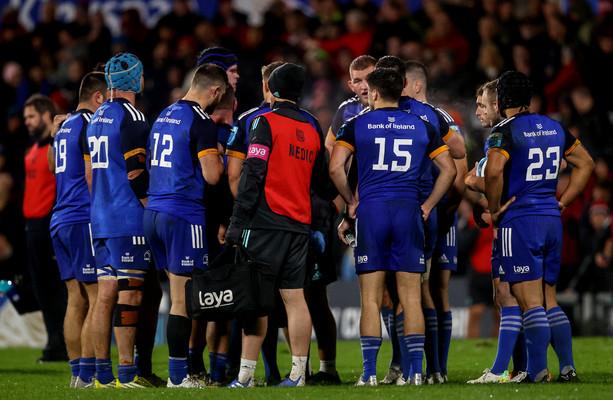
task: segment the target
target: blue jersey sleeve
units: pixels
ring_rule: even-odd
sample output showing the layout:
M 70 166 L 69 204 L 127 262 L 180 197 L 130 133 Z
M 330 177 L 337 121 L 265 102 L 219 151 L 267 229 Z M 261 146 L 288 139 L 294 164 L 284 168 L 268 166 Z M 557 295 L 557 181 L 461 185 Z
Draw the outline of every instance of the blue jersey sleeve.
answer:
M 204 119 L 199 116 L 195 116 L 190 131 L 190 137 L 195 138 L 197 158 L 199 158 L 209 154 L 214 154 L 218 153 L 217 142 L 217 127 L 213 120 L 209 118 L 208 119 Z
M 355 136 L 355 117 L 344 123 L 338 131 L 338 134 L 336 138 L 335 144 L 343 146 L 349 149 L 353 152 L 355 152 L 356 143 Z
M 137 119 L 137 121 L 127 116 L 123 120 L 120 133 L 120 140 L 121 150 L 125 159 L 127 159 L 137 154 L 145 154 L 146 150 L 149 133 L 149 125 L 146 121 Z
M 445 144 L 443 140 L 438 133 L 433 125 L 426 121 L 423 121 L 426 127 L 427 132 L 429 140 L 427 147 L 427 153 L 430 159 L 434 159 L 438 155 L 445 151 L 449 150 L 449 147 Z
M 82 115 L 83 121 L 83 123 L 82 128 L 79 134 L 79 148 L 85 160 L 90 161 L 90 157 L 89 148 L 87 140 L 87 132 L 88 120 L 86 120 Z
M 510 125 L 503 125 L 501 126 L 497 126 L 493 128 L 491 133 L 487 140 L 486 146 L 488 150 L 488 153 L 494 150 L 501 152 L 508 160 L 511 154 L 513 143 L 512 135 L 511 130 L 507 127 Z
M 566 156 L 570 154 L 581 142 L 580 142 L 578 138 L 577 140 L 565 127 L 563 128 L 565 137 L 564 154 Z

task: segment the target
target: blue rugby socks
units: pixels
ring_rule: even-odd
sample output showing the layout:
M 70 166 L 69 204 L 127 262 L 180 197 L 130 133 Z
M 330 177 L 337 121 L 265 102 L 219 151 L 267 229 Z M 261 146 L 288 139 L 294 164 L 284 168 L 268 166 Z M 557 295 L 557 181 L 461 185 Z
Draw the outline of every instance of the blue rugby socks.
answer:
M 376 375 L 376 367 L 377 357 L 382 341 L 382 337 L 366 336 L 360 336 L 360 340 L 363 358 L 363 381 L 367 381 L 372 375 Z
M 570 323 L 566 315 L 559 306 L 546 311 L 551 331 L 551 342 L 559 361 L 560 373 L 566 373 L 571 369 L 575 370 L 572 349 L 572 335 Z
M 425 320 L 425 347 L 426 367 L 427 375 L 431 375 L 437 372 L 441 372 L 439 360 L 438 345 L 439 336 L 438 333 L 438 320 L 436 310 L 429 308 L 423 308 L 423 312 Z
M 526 343 L 528 354 L 528 365 L 527 369 L 531 379 L 536 380 L 543 371 L 547 371 L 547 350 L 551 336 L 551 331 L 547 317 L 544 308 L 540 306 L 527 310 L 523 315 L 524 335 L 525 333 Z
M 439 362 L 442 374 L 447 376 L 447 363 L 452 333 L 452 311 L 448 311 L 443 313 L 442 317 L 439 321 Z
M 501 307 L 501 318 L 499 331 L 498 346 L 495 362 L 491 370 L 492 373 L 498 375 L 502 374 L 507 369 L 517 341 L 522 325 L 522 320 L 521 311 L 519 306 L 514 306 L 510 307 Z
M 403 374 L 403 378 L 407 381 L 407 377 L 411 377 L 415 374 L 418 373 L 423 375 L 423 356 L 425 339 L 425 335 L 417 334 L 410 335 L 405 335 L 404 340 L 407 348 L 410 361 L 410 374 Z
M 113 374 L 111 360 L 109 359 L 96 359 L 95 361 L 96 379 L 99 383 L 103 384 L 107 384 L 114 380 L 114 376 Z
M 393 364 L 402 365 L 402 359 L 400 341 L 402 340 L 402 336 L 398 336 L 397 331 L 397 319 L 398 317 L 394 315 L 394 310 L 389 307 L 382 307 L 381 312 L 384 324 L 389 337 L 392 344 L 392 359 L 389 365 Z
M 96 370 L 96 361 L 94 357 L 89 358 L 80 358 L 79 363 L 79 375 L 78 375 L 83 382 L 89 382 L 92 377 L 95 376 Z

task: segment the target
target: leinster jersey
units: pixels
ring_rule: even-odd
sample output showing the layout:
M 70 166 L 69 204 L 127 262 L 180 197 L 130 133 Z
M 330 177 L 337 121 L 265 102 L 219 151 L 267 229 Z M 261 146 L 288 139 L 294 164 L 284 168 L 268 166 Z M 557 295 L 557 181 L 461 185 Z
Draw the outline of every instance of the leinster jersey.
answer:
M 126 99 L 118 98 L 106 102 L 94 113 L 87 129 L 88 154 L 84 157 L 91 159 L 92 173 L 91 224 L 93 238 L 105 238 L 127 236 L 144 236 L 143 225 L 143 206 L 132 190 L 127 175 L 126 159 L 138 154 L 144 155 L 149 131 L 149 126 L 143 114 L 139 111 Z
M 86 129 L 92 115 L 92 111 L 81 109 L 73 113 L 64 121 L 55 138 L 53 143 L 55 162 L 55 173 L 57 192 L 57 202 L 53 209 L 53 214 L 50 225 L 51 237 L 59 228 L 69 225 L 79 223 L 88 223 L 90 219 L 90 195 L 85 176 L 85 170 L 83 154 L 86 149 Z
M 348 120 L 361 113 L 364 108 L 359 97 L 357 95 L 342 103 L 338 108 L 333 118 L 329 131 L 332 135 L 332 136 L 336 138 L 337 133 L 341 126 Z
M 249 129 L 254 118 L 260 115 L 271 111 L 270 104 L 265 102 L 258 107 L 251 109 L 240 115 L 232 132 L 228 140 L 226 150 L 226 155 L 245 160 L 247 154 L 247 150 L 249 142 Z
M 507 221 L 515 217 L 529 215 L 560 216 L 556 192 L 558 175 L 562 157 L 569 154 L 580 142 L 576 139 L 559 123 L 547 117 L 527 112 L 523 112 L 502 121 L 494 127 L 487 141 L 488 153 L 499 151 L 508 159 L 504 171 L 504 185 L 501 200 L 501 205 L 512 197 L 516 197 L 503 218 Z
M 383 108 L 361 114 L 345 123 L 338 132 L 336 143 L 352 150 L 357 160 L 358 170 L 358 191 L 360 202 L 366 202 L 372 200 L 384 201 L 391 200 L 408 200 L 420 205 L 421 190 L 420 179 L 425 170 L 430 168 L 430 161 L 426 157 L 432 159 L 448 148 L 443 142 L 439 134 L 430 123 L 406 111 L 396 108 Z
M 209 154 L 218 154 L 217 141 L 217 126 L 205 111 L 196 102 L 180 100 L 163 111 L 153 125 L 149 138 L 149 150 L 151 170 L 148 196 L 147 209 L 164 212 L 185 220 L 193 225 L 205 225 L 205 215 L 204 194 L 206 183 L 203 176 L 199 158 Z

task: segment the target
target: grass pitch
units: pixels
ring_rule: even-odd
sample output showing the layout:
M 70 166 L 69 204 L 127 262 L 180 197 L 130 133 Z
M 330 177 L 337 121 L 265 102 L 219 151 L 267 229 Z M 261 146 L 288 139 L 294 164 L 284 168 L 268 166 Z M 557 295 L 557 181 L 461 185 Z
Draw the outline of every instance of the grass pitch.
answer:
M 507 384 L 467 385 L 466 381 L 480 376 L 482 370 L 492 365 L 496 349 L 496 340 L 453 340 L 451 348 L 449 362 L 449 383 L 444 385 L 415 387 L 354 387 L 353 383 L 357 380 L 361 372 L 361 355 L 359 342 L 339 342 L 337 364 L 343 385 L 332 387 L 311 387 L 287 389 L 274 388 L 232 389 L 219 388 L 202 390 L 194 389 L 169 389 L 165 388 L 121 390 L 83 390 L 69 389 L 70 371 L 67 363 L 35 364 L 41 350 L 25 348 L 0 349 L 0 399 L 18 399 L 22 400 L 71 398 L 94 399 L 131 399 L 213 397 L 217 400 L 230 399 L 288 399 L 295 398 L 320 400 L 329 398 L 362 399 L 382 398 L 445 399 L 512 399 L 516 400 L 549 399 L 613 399 L 613 338 L 575 338 L 574 343 L 575 362 L 581 382 L 576 384 L 560 384 L 556 383 L 525 385 Z M 163 378 L 167 378 L 167 346 L 155 348 L 153 364 L 154 371 Z M 379 357 L 378 378 L 382 379 L 386 372 L 391 352 L 390 343 L 384 341 Z M 288 372 L 291 359 L 286 346 L 279 343 L 279 363 L 282 374 Z M 558 375 L 557 359 L 550 347 L 549 368 L 555 381 Z M 259 362 L 256 379 L 263 380 L 263 364 Z M 316 371 L 318 366 L 316 347 L 314 343 L 312 352 Z M 116 352 L 113 348 L 112 361 L 116 363 Z

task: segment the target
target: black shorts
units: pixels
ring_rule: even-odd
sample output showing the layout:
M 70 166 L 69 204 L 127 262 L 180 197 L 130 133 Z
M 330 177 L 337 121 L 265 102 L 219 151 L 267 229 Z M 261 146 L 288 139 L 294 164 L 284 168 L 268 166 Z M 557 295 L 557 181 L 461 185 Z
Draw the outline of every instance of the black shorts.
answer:
M 469 306 L 479 304 L 493 305 L 493 287 L 491 274 L 481 274 L 471 271 L 470 275 L 468 299 Z
M 307 274 L 307 254 L 309 242 L 309 235 L 293 232 L 276 230 L 256 229 L 251 229 L 243 231 L 243 243 L 250 258 L 254 260 L 270 264 L 273 272 L 276 276 L 277 282 L 277 286 L 281 289 L 297 289 L 306 287 L 310 277 Z

